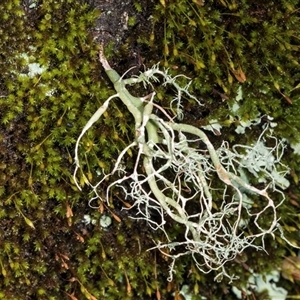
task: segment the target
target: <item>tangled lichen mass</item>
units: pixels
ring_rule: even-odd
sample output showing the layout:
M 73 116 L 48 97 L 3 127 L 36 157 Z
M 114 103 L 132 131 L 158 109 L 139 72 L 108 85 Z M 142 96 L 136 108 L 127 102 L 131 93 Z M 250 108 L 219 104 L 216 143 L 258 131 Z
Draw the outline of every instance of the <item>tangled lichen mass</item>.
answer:
M 135 139 L 122 150 L 111 172 L 105 175 L 98 181 L 89 183 L 95 195 L 89 202 L 99 199 L 106 202 L 115 187 L 119 187 L 127 198 L 134 201 L 133 206 L 138 209 L 137 218 L 146 220 L 154 230 L 162 229 L 167 239 L 166 243 L 158 242 L 157 248 L 174 261 L 183 255 L 191 255 L 198 269 L 204 273 L 214 270 L 218 271 L 216 278 L 226 276 L 233 280 L 233 275 L 228 274 L 225 264 L 249 247 L 259 250 L 265 250 L 264 241 L 268 234 L 274 236 L 273 232 L 280 226 L 277 214 L 277 208 L 286 196 L 277 187 L 279 177 L 284 177 L 288 172 L 288 167 L 282 164 L 281 159 L 285 146 L 270 134 L 277 142 L 273 148 L 265 148 L 267 126 L 253 146 L 233 145 L 233 153 L 225 142 L 216 150 L 203 131 L 191 125 L 177 122 L 159 105 L 154 106 L 155 92 L 147 97 L 133 97 L 125 86 L 142 82 L 145 87 L 153 81 L 158 82 L 160 76 L 163 86 L 171 85 L 175 88 L 178 116 L 181 112 L 183 106 L 182 99 L 184 95 L 195 98 L 188 91 L 189 83 L 183 88 L 175 82 L 180 76 L 173 77 L 168 74 L 168 70 L 160 71 L 157 65 L 134 78 L 124 79 L 111 68 L 101 48 L 100 60 L 114 86 L 117 93 L 107 99 L 87 123 L 76 142 L 75 155 L 76 168 L 74 174 L 74 180 L 81 191 L 77 178 L 77 172 L 82 169 L 78 152 L 80 140 L 86 132 L 106 111 L 110 102 L 118 96 L 135 118 Z M 165 226 L 167 216 L 184 227 L 185 235 L 182 241 L 170 238 Z M 269 181 L 262 190 L 251 185 L 245 175 L 245 170 L 256 175 L 260 173 L 260 181 Z M 137 151 L 133 171 L 124 167 L 124 157 L 129 149 Z M 248 198 L 248 193 L 258 195 L 262 204 L 260 210 L 254 212 Z M 216 199 L 214 192 L 216 188 L 214 175 L 217 175 L 223 186 L 220 199 Z M 109 184 L 103 200 L 103 183 L 116 173 L 120 174 L 119 178 Z M 251 218 L 254 226 L 251 230 L 256 234 L 243 233 L 241 223 L 248 224 Z M 269 189 L 283 198 L 276 204 L 269 194 Z M 269 223 L 261 221 L 266 210 L 271 217 Z M 205 147 L 198 149 L 191 145 L 201 141 Z M 155 221 L 151 216 L 153 210 L 159 215 L 159 221 Z M 166 120 L 153 112 L 154 108 L 163 113 Z M 173 280 L 174 262 L 171 266 L 169 281 Z M 182 252 L 173 250 L 184 245 L 186 250 Z M 245 154 L 238 152 L 237 148 L 247 149 Z M 256 239 L 263 240 L 261 245 L 254 244 Z M 161 249 L 169 248 L 168 255 Z M 189 206 L 193 208 L 193 214 L 189 213 Z M 187 134 L 194 135 L 194 138 L 188 138 Z M 86 176 L 83 171 L 80 176 Z M 289 184 L 287 179 L 285 189 Z

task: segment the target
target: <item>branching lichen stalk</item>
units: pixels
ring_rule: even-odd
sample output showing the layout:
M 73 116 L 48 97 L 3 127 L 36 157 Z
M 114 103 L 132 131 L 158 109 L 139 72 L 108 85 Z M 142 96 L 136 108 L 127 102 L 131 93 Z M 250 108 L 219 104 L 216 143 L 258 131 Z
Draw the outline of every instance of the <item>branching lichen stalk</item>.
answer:
M 77 171 L 83 168 L 80 162 L 78 151 L 81 139 L 88 129 L 104 114 L 112 98 L 119 97 L 134 118 L 135 134 L 134 141 L 121 151 L 113 169 L 109 174 L 104 174 L 98 182 L 88 182 L 94 194 L 89 203 L 95 200 L 107 201 L 113 188 L 119 188 L 131 199 L 138 210 L 137 219 L 145 219 L 154 230 L 163 230 L 168 243 L 156 241 L 156 248 L 172 259 L 169 280 L 172 280 L 176 259 L 184 255 L 191 255 L 197 267 L 205 274 L 213 270 L 218 272 L 216 278 L 220 279 L 223 275 L 233 280 L 234 276 L 226 271 L 225 264 L 249 247 L 259 250 L 264 250 L 264 239 L 269 233 L 273 236 L 278 226 L 277 207 L 268 190 L 284 199 L 284 195 L 276 186 L 276 181 L 272 175 L 284 176 L 289 169 L 274 158 L 279 164 L 278 170 L 276 164 L 265 166 L 266 161 L 261 152 L 270 156 L 283 152 L 284 144 L 276 140 L 276 149 L 269 149 L 264 145 L 267 126 L 253 146 L 235 145 L 232 152 L 225 142 L 216 150 L 204 131 L 189 124 L 178 123 L 174 120 L 182 118 L 182 99 L 183 95 L 201 103 L 187 91 L 191 81 L 183 88 L 178 82 L 180 75 L 172 77 L 168 74 L 168 70 L 160 71 L 158 65 L 134 78 L 125 79 L 110 67 L 101 48 L 100 60 L 117 93 L 107 99 L 85 126 L 76 143 L 75 156 L 76 167 L 74 179 L 80 189 L 77 179 Z M 125 86 L 140 83 L 148 86 L 152 81 L 161 82 L 162 86 L 170 85 L 178 92 L 171 104 L 176 102 L 177 114 L 174 119 L 160 106 L 154 102 L 155 92 L 145 97 L 133 97 Z M 257 164 L 255 169 L 261 178 L 270 182 L 262 189 L 258 189 L 241 176 L 241 171 L 248 169 L 246 155 L 251 155 Z M 167 216 L 182 228 L 184 233 L 184 240 L 171 238 L 165 227 Z M 128 149 L 132 149 L 136 152 L 133 170 L 126 169 L 123 162 Z M 253 210 L 246 198 L 254 196 L 260 203 L 260 210 Z M 102 189 L 113 174 L 120 177 L 116 180 L 111 180 L 106 188 L 104 200 Z M 246 233 L 244 229 L 251 218 L 254 227 Z M 159 221 L 152 219 L 151 214 L 154 210 L 160 217 Z M 248 149 L 246 154 L 240 153 L 235 149 L 239 147 Z M 261 246 L 253 242 L 261 238 Z M 263 216 L 267 216 L 266 221 L 262 222 Z M 187 208 L 193 206 L 193 213 Z M 199 148 L 200 140 L 203 147 Z M 218 184 L 213 183 L 217 180 Z

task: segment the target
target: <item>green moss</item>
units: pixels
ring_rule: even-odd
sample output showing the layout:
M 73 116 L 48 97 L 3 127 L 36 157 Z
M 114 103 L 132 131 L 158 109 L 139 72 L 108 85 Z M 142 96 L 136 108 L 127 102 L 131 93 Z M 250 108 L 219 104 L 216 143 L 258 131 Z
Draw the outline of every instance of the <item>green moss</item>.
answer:
M 181 70 L 194 79 L 195 92 L 205 100 L 206 107 L 210 109 L 210 117 L 215 119 L 224 120 L 229 113 L 226 104 L 218 101 L 219 96 L 211 97 L 215 89 L 226 95 L 229 102 L 233 102 L 238 88 L 242 84 L 244 97 L 240 113 L 242 117 L 246 119 L 253 118 L 257 111 L 274 117 L 282 124 L 278 129 L 280 135 L 290 139 L 296 139 L 300 126 L 298 114 L 300 104 L 299 91 L 293 90 L 299 82 L 299 66 L 298 59 L 300 46 L 298 37 L 299 33 L 299 13 L 298 6 L 300 1 L 266 1 L 259 3 L 251 1 L 223 1 L 216 0 L 207 2 L 198 1 L 168 1 L 165 5 L 157 4 L 153 18 L 157 27 L 155 43 L 151 42 L 152 46 L 162 52 L 164 65 Z M 161 29 L 160 24 L 164 23 L 164 35 L 160 35 Z M 141 38 L 140 42 L 149 44 L 149 40 Z
M 222 136 L 214 138 L 213 142 L 217 144 L 223 139 L 246 144 L 252 143 L 260 134 L 261 130 L 252 128 L 243 136 L 238 136 L 234 131 L 238 122 L 237 120 L 229 122 L 228 116 L 232 114 L 228 107 L 234 103 L 238 88 L 242 86 L 243 96 L 238 113 L 242 121 L 254 119 L 258 115 L 268 114 L 273 117 L 278 125 L 274 129 L 276 136 L 287 138 L 289 142 L 299 142 L 300 123 L 299 116 L 300 101 L 298 88 L 300 71 L 298 60 L 300 46 L 298 37 L 299 33 L 299 1 L 269 1 L 261 3 L 253 1 L 214 1 L 160 1 L 156 6 L 153 15 L 154 29 L 153 33 L 139 36 L 138 42 L 149 47 L 153 55 L 145 58 L 146 62 L 155 63 L 159 58 L 163 65 L 170 68 L 170 72 L 187 74 L 193 81 L 192 90 L 202 99 L 203 107 L 197 108 L 188 98 L 185 108 L 186 122 L 200 126 L 206 125 L 208 119 L 215 119 L 229 127 L 222 130 Z M 286 243 L 280 239 L 278 234 L 275 241 L 270 241 L 269 254 L 250 253 L 246 265 L 234 262 L 227 267 L 234 270 L 241 278 L 238 283 L 245 283 L 251 273 L 245 272 L 247 265 L 259 272 L 267 272 L 280 265 L 288 247 Z M 295 203 L 292 207 L 288 196 L 298 183 L 299 171 L 299 155 L 293 155 L 289 146 L 284 154 L 283 162 L 292 167 L 291 187 L 286 192 L 287 199 L 282 206 L 279 213 L 282 221 L 288 224 L 284 230 L 291 241 L 296 245 L 297 223 L 299 208 Z M 167 109 L 170 102 L 169 91 L 157 88 L 158 97 Z M 203 291 L 212 278 L 203 275 Z M 190 266 L 191 262 L 182 258 L 180 265 Z M 178 279 L 185 274 L 186 270 L 178 269 Z M 216 294 L 222 295 L 221 287 L 214 290 Z M 174 228 L 174 235 L 183 235 Z M 211 295 L 207 294 L 208 299 L 212 299 Z M 291 214 L 291 210 L 298 211 Z
M 2 39 L 1 44 L 5 59 L 1 59 L 0 64 L 5 72 L 1 81 L 0 118 L 2 125 L 0 132 L 1 143 L 0 152 L 2 158 L 0 185 L 1 196 L 0 209 L 0 234 L 6 241 L 0 244 L 0 255 L 2 278 L 0 285 L 0 299 L 24 299 L 25 293 L 29 298 L 50 299 L 60 299 L 68 294 L 80 299 L 90 299 L 92 294 L 95 298 L 118 299 L 128 299 L 135 295 L 140 299 L 145 299 L 144 288 L 148 295 L 155 293 L 157 281 L 154 277 L 153 254 L 145 251 L 152 245 L 150 237 L 145 240 L 131 238 L 137 233 L 126 215 L 126 224 L 119 226 L 117 222 L 106 233 L 97 225 L 86 225 L 82 222 L 84 214 L 93 213 L 88 204 L 88 190 L 82 177 L 83 193 L 80 193 L 72 180 L 74 143 L 83 126 L 94 112 L 112 92 L 109 85 L 99 77 L 98 50 L 89 32 L 98 13 L 78 1 L 42 1 L 27 15 L 23 10 L 20 1 L 5 1 L 7 18 L 1 20 Z M 130 120 L 117 103 L 113 103 L 111 108 L 104 117 L 104 122 L 88 132 L 81 145 L 82 154 L 81 159 L 88 171 L 90 180 L 98 178 L 97 171 L 110 169 L 117 154 L 128 141 L 133 129 L 128 124 Z M 29 74 L 29 63 L 38 64 L 45 69 L 42 73 Z M 117 216 L 121 210 L 120 202 L 112 200 L 113 207 L 118 207 Z M 156 271 L 158 277 L 167 268 Z M 10 41 L 4 32 L 14 37 Z M 99 213 L 94 211 L 95 217 L 99 220 Z M 142 277 L 136 270 L 141 269 Z M 144 236 L 149 234 L 145 229 Z
M 213 284 L 214 297 L 206 287 L 212 285 L 213 276 L 200 274 L 189 257 L 181 258 L 174 282 L 167 282 L 169 260 L 159 253 L 146 250 L 153 246 L 152 238 L 162 239 L 140 221 L 133 221 L 122 208 L 118 193 L 111 201 L 113 212 L 121 218 L 121 224 L 116 221 L 105 231 L 98 225 L 87 225 L 82 222 L 84 214 L 92 214 L 98 221 L 100 213 L 88 207 L 89 191 L 82 177 L 83 192 L 79 193 L 72 180 L 74 143 L 83 126 L 96 110 L 113 92 L 109 83 L 103 80 L 97 60 L 97 48 L 89 31 L 99 13 L 91 10 L 83 1 L 57 0 L 40 1 L 37 7 L 26 13 L 20 1 L 7 0 L 0 4 L 2 15 L 0 22 L 1 70 L 0 119 L 2 125 L 0 131 L 0 237 L 0 299 L 24 299 L 25 294 L 31 299 L 61 299 L 69 294 L 80 299 L 89 299 L 90 294 L 99 299 L 152 299 L 158 290 L 164 300 L 179 288 L 187 277 L 195 293 L 221 299 L 228 283 Z M 163 19 L 166 25 L 164 35 L 151 29 L 152 37 L 140 35 L 139 42 L 149 44 L 151 51 L 145 62 L 154 64 L 161 55 L 164 63 L 172 68 L 172 72 L 183 72 L 195 78 L 194 92 L 204 97 L 210 115 L 226 121 L 228 116 L 227 103 L 211 95 L 213 87 L 233 99 L 237 87 L 242 84 L 245 98 L 239 114 L 248 119 L 259 111 L 273 115 L 276 119 L 280 135 L 293 139 L 299 127 L 299 89 L 291 90 L 299 83 L 297 26 L 299 18 L 298 1 L 268 1 L 262 4 L 228 1 L 213 1 L 202 6 L 190 1 L 167 1 L 165 7 L 158 5 L 153 17 L 157 28 Z M 80 158 L 91 180 L 97 179 L 99 169 L 110 170 L 118 153 L 133 135 L 130 116 L 126 115 L 121 104 L 115 100 L 102 120 L 82 139 Z M 246 264 L 260 271 L 266 270 L 286 254 L 278 241 L 270 241 L 269 254 L 247 253 Z M 289 239 L 296 240 L 296 232 L 290 228 L 299 229 L 295 219 L 299 213 L 291 209 L 288 201 L 281 208 L 282 220 L 289 230 Z M 245 282 L 249 274 L 241 262 L 232 262 L 231 266 L 241 278 L 240 283 Z M 43 73 L 28 77 L 28 63 L 38 63 L 46 69 Z M 232 63 L 235 70 L 242 70 L 248 79 L 243 83 L 239 83 L 231 68 Z M 299 177 L 299 157 L 295 155 L 290 163 L 293 172 Z M 172 97 L 160 89 L 161 98 L 167 108 Z M 300 194 L 298 188 L 292 188 L 288 200 L 292 200 Z M 292 105 L 275 89 L 278 83 L 281 92 L 292 99 Z M 175 225 L 169 235 L 184 234 Z M 108 57 L 115 55 L 110 44 L 106 50 Z M 136 11 L 142 11 L 141 5 L 135 1 Z M 258 261 L 255 266 L 250 261 Z

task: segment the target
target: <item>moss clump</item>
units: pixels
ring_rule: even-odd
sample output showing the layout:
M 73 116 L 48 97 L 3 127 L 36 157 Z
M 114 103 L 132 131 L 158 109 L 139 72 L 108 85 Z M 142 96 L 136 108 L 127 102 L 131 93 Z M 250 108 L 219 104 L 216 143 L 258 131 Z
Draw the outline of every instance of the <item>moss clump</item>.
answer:
M 224 1 L 220 0 L 200 1 L 160 1 L 156 6 L 153 15 L 154 29 L 152 34 L 146 37 L 140 36 L 139 42 L 150 47 L 154 55 L 147 58 L 158 57 L 165 66 L 170 68 L 170 72 L 183 73 L 193 78 L 192 88 L 205 105 L 199 108 L 191 102 L 185 106 L 186 121 L 199 126 L 206 125 L 208 119 L 215 119 L 228 128 L 222 131 L 220 139 L 235 141 L 245 144 L 251 144 L 261 133 L 260 127 L 250 130 L 242 137 L 233 132 L 238 121 L 227 118 L 233 113 L 227 108 L 234 103 L 238 89 L 242 88 L 243 98 L 239 103 L 238 115 L 242 121 L 254 120 L 259 115 L 270 114 L 278 125 L 274 129 L 275 135 L 286 138 L 291 142 L 299 142 L 300 121 L 298 116 L 300 108 L 299 78 L 300 72 L 298 59 L 300 47 L 299 40 L 299 1 L 265 1 L 261 3 L 254 1 Z M 299 156 L 291 153 L 291 149 L 287 149 L 282 161 L 292 168 L 290 180 L 291 186 L 286 192 L 287 201 L 281 207 L 279 214 L 285 224 L 284 229 L 290 240 L 297 244 L 298 225 L 294 222 L 298 219 L 299 207 L 294 201 L 298 196 Z M 245 271 L 249 266 L 259 272 L 270 271 L 274 266 L 279 266 L 284 255 L 289 255 L 291 250 L 286 251 L 287 244 L 277 236 L 275 241 L 270 241 L 269 256 L 249 252 L 247 264 L 235 262 L 228 268 L 233 268 L 241 278 L 238 284 L 245 282 L 249 274 Z M 168 91 L 158 90 L 158 94 L 168 107 Z M 200 279 L 207 285 L 210 280 L 206 275 Z M 222 294 L 221 287 L 215 287 L 214 294 Z M 214 140 L 215 145 L 221 141 L 216 136 Z M 213 299 L 209 292 L 206 297 Z M 190 265 L 186 260 L 182 264 Z
M 217 284 L 212 282 L 213 275 L 207 276 L 198 273 L 190 258 L 183 259 L 172 283 L 166 281 L 169 261 L 157 252 L 146 252 L 152 245 L 153 232 L 143 223 L 130 220 L 128 212 L 122 211 L 122 195 L 116 195 L 112 201 L 113 224 L 105 231 L 98 225 L 86 224 L 82 222 L 84 214 L 90 214 L 99 221 L 100 214 L 88 207 L 84 176 L 81 181 L 84 192 L 80 194 L 72 182 L 74 143 L 83 126 L 94 112 L 112 92 L 109 83 L 102 76 L 97 59 L 97 47 L 90 32 L 98 13 L 90 9 L 83 1 L 65 0 L 33 1 L 37 5 L 29 8 L 28 1 L 6 0 L 0 3 L 1 17 L 0 21 L 1 47 L 0 65 L 2 71 L 0 76 L 0 156 L 0 299 L 58 299 L 75 297 L 79 299 L 151 299 L 155 296 L 167 299 L 174 291 L 178 294 L 185 277 L 196 295 L 205 294 L 208 299 L 221 298 L 228 288 L 227 283 Z M 268 2 L 264 4 L 248 4 L 243 1 L 234 8 L 225 1 L 216 1 L 200 6 L 201 1 L 176 3 L 160 1 L 166 5 L 160 5 L 154 15 L 154 22 L 165 19 L 166 25 L 165 35 L 151 36 L 144 48 L 151 51 L 145 62 L 157 62 L 165 43 L 169 42 L 169 49 L 165 47 L 165 60 L 170 66 L 197 78 L 195 90 L 210 96 L 206 104 L 204 118 L 214 112 L 223 120 L 227 117 L 224 103 L 217 107 L 221 102 L 209 94 L 213 89 L 230 96 L 241 83 L 247 97 L 240 112 L 247 118 L 257 110 L 273 114 L 279 121 L 280 130 L 292 138 L 299 126 L 295 113 L 300 109 L 298 88 L 289 93 L 299 82 L 298 65 L 293 61 L 298 51 L 294 46 L 299 42 L 294 36 L 298 19 L 297 1 Z M 81 145 L 82 154 L 81 161 L 85 161 L 85 153 L 89 153 L 89 158 L 83 167 L 89 171 L 89 179 L 97 178 L 97 171 L 102 168 L 109 170 L 118 153 L 127 142 L 133 128 L 120 103 L 114 103 L 101 122 L 85 136 Z M 276 28 L 281 43 L 269 39 L 267 48 L 257 37 L 250 35 L 252 31 L 262 34 L 271 29 L 252 20 L 256 18 L 270 24 L 271 28 Z M 244 265 L 233 261 L 232 266 L 243 283 L 247 276 Z M 240 67 L 248 78 L 244 83 L 239 82 L 230 69 L 231 60 L 236 71 Z M 274 44 L 284 44 L 285 52 L 271 48 L 264 62 L 262 54 Z M 246 40 L 238 34 L 243 29 L 255 43 L 248 50 Z M 274 82 L 279 84 L 280 92 L 292 99 L 292 107 L 276 89 Z M 297 227 L 293 220 L 283 215 L 282 219 L 288 226 Z M 271 261 L 283 251 L 274 244 Z M 292 188 L 289 200 L 295 200 L 299 193 L 298 189 Z M 285 215 L 292 216 L 288 203 L 282 207 Z M 298 161 L 295 157 L 293 168 L 294 173 L 299 175 Z M 44 68 L 41 72 L 33 72 L 29 64 Z M 217 31 L 213 34 L 202 34 L 208 27 Z M 248 23 L 231 21 L 245 17 L 249 19 Z M 248 261 L 257 259 L 253 253 L 247 255 Z M 205 25 L 201 24 L 199 13 L 203 14 Z M 236 40 L 228 34 L 231 29 L 236 36 Z M 209 39 L 219 43 L 208 46 Z M 140 34 L 140 41 L 145 43 L 144 34 Z M 264 263 L 266 256 L 262 256 L 258 259 Z M 284 55 L 291 55 L 289 60 L 284 60 Z M 291 230 L 290 237 L 294 237 L 296 232 Z M 152 32 L 152 25 L 148 28 L 147 34 Z M 136 4 L 137 11 L 144 9 Z M 186 111 L 194 109 L 187 105 Z M 213 21 L 220 29 L 213 27 Z M 162 89 L 161 98 L 166 94 Z M 174 226 L 174 234 L 179 234 Z M 269 35 L 275 37 L 273 30 Z
M 158 255 L 157 262 L 153 264 L 155 253 L 145 252 L 152 245 L 151 232 L 147 226 L 143 227 L 130 219 L 128 213 L 122 212 L 122 201 L 111 199 L 112 208 L 106 211 L 113 218 L 113 223 L 106 231 L 99 226 L 100 213 L 89 208 L 84 176 L 80 182 L 84 192 L 80 193 L 72 181 L 74 144 L 78 135 L 86 122 L 94 112 L 112 92 L 109 84 L 102 78 L 98 61 L 98 47 L 94 44 L 91 29 L 98 14 L 82 1 L 63 0 L 39 1 L 31 8 L 24 2 L 6 0 L 0 7 L 5 13 L 0 25 L 2 54 L 0 61 L 3 71 L 1 75 L 0 121 L 2 125 L 0 132 L 1 173 L 0 178 L 0 299 L 61 299 L 65 298 L 90 299 L 130 299 L 148 299 L 158 290 L 167 295 L 166 284 L 162 279 L 167 271 L 167 265 Z M 97 178 L 99 170 L 111 168 L 119 150 L 127 143 L 127 135 L 131 133 L 130 119 L 122 110 L 120 103 L 112 103 L 112 107 L 104 117 L 103 122 L 87 133 L 80 146 L 83 154 L 80 158 L 88 172 L 89 180 Z M 97 221 L 96 225 L 83 223 L 84 214 L 91 214 Z
M 239 112 L 241 117 L 246 120 L 251 119 L 259 112 L 273 116 L 279 123 L 278 131 L 282 136 L 296 140 L 300 125 L 298 113 L 300 107 L 300 98 L 299 89 L 295 89 L 300 79 L 300 66 L 298 60 L 300 47 L 299 38 L 299 1 L 266 1 L 262 2 L 252 1 L 232 1 L 213 0 L 207 1 L 161 1 L 156 7 L 153 18 L 156 27 L 161 29 L 155 32 L 155 39 L 150 44 L 161 52 L 165 66 L 178 69 L 184 72 L 194 79 L 195 92 L 204 99 L 210 117 L 224 122 L 229 114 L 226 102 L 233 102 L 238 88 L 242 85 L 244 98 Z M 149 44 L 149 39 L 140 39 L 141 42 Z M 164 23 L 163 35 L 160 25 Z M 222 103 L 221 98 L 226 101 Z

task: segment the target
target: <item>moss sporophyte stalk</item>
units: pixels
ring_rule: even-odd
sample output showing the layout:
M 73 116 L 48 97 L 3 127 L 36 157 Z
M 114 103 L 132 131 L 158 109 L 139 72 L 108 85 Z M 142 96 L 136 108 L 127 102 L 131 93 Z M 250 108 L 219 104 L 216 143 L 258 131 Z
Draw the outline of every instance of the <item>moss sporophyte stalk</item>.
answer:
M 192 98 L 200 105 L 202 104 L 188 91 L 191 81 L 182 87 L 177 80 L 184 75 L 170 76 L 167 69 L 161 71 L 157 65 L 135 77 L 126 79 L 110 67 L 101 48 L 99 56 L 102 65 L 114 86 L 116 93 L 108 98 L 93 115 L 84 127 L 76 143 L 75 154 L 76 167 L 73 177 L 77 187 L 81 190 L 81 177 L 85 178 L 84 183 L 89 185 L 94 195 L 89 201 L 91 208 L 100 200 L 109 204 L 110 194 L 119 189 L 127 198 L 134 201 L 133 205 L 138 211 L 136 218 L 140 220 L 146 220 L 151 229 L 164 231 L 166 242 L 156 240 L 156 246 L 151 249 L 157 249 L 171 259 L 168 281 L 172 281 L 177 259 L 186 255 L 191 256 L 197 268 L 204 273 L 216 271 L 215 279 L 220 280 L 225 276 L 232 280 L 236 278 L 227 271 L 226 263 L 233 260 L 246 249 L 265 250 L 264 240 L 269 234 L 274 238 L 277 233 L 285 240 L 277 211 L 278 207 L 286 198 L 280 188 L 289 187 L 289 181 L 281 180 L 290 170 L 280 161 L 286 145 L 275 137 L 267 124 L 259 137 L 252 145 L 235 144 L 231 149 L 225 140 L 217 150 L 202 130 L 194 126 L 175 121 L 182 118 L 183 97 Z M 102 175 L 100 179 L 88 181 L 79 157 L 81 139 L 86 133 L 101 117 L 115 98 L 119 98 L 134 117 L 135 137 L 120 153 L 111 171 Z M 170 105 L 175 104 L 177 115 L 172 117 L 165 109 L 155 102 L 155 91 L 144 97 L 132 96 L 126 86 L 142 83 L 146 89 L 153 82 L 160 82 L 163 87 L 172 86 L 177 93 Z M 184 229 L 184 240 L 168 235 L 168 223 L 170 219 Z M 129 150 L 135 152 L 133 168 L 129 170 L 124 162 Z M 251 174 L 265 183 L 263 188 L 257 188 L 251 184 Z M 272 148 L 265 145 L 272 138 L 275 143 Z M 252 226 L 251 231 L 246 228 L 251 218 Z M 217 199 L 215 189 L 220 191 Z M 153 218 L 153 212 L 160 217 Z M 259 205 L 254 205 L 259 200 Z

